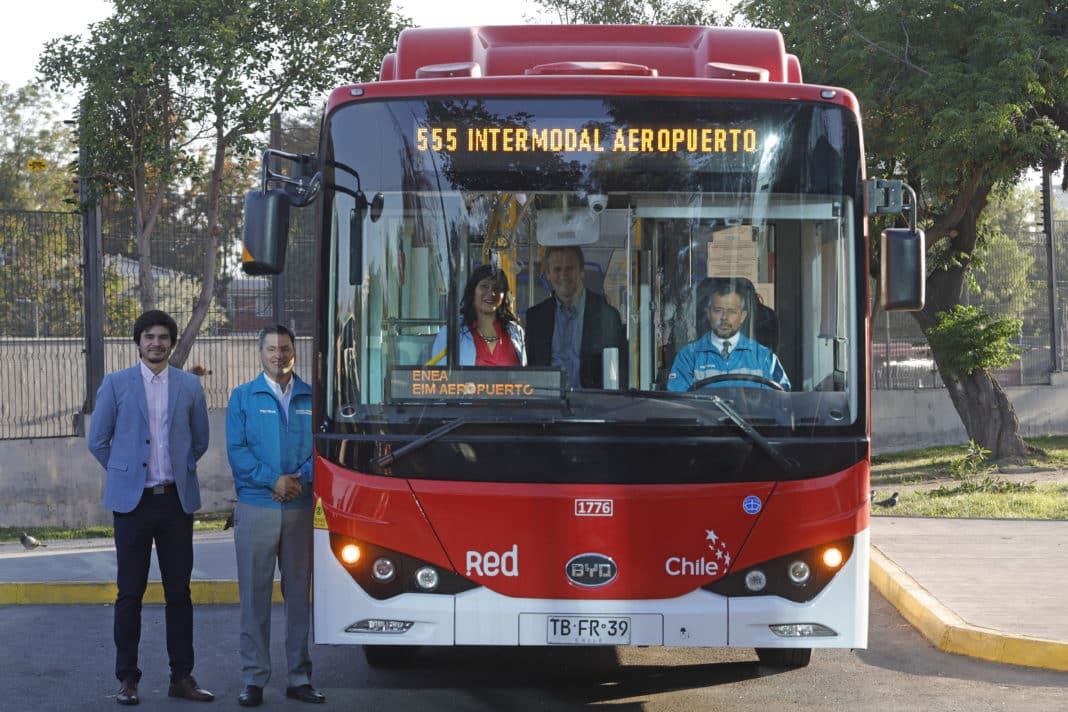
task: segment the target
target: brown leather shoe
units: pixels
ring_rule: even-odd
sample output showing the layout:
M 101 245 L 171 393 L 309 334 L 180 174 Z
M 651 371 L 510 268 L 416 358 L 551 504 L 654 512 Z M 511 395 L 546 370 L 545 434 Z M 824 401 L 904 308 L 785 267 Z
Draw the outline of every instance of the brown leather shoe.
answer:
M 169 687 L 168 696 L 182 698 L 194 701 L 209 702 L 214 700 L 214 695 L 210 691 L 200 688 L 192 675 L 178 681 L 172 681 Z
M 117 703 L 121 705 L 135 705 L 139 704 L 138 687 L 137 682 L 128 680 L 122 682 L 121 687 L 116 697 Z

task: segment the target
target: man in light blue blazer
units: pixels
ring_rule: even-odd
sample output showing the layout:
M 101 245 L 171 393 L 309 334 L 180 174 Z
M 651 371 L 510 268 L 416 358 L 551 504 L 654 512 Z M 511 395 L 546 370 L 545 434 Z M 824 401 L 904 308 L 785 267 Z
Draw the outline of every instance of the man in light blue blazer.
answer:
M 133 367 L 108 374 L 98 390 L 88 438 L 88 449 L 106 470 L 103 506 L 113 511 L 117 567 L 117 596 L 114 612 L 114 639 L 116 647 L 116 676 L 121 684 L 116 702 L 125 705 L 139 704 L 138 685 L 142 674 L 138 666 L 142 600 L 147 584 L 152 547 L 154 542 L 165 596 L 166 635 L 170 666 L 169 696 L 208 702 L 215 696 L 198 686 L 193 677 L 193 612 L 190 589 L 193 560 L 193 514 L 201 505 L 196 463 L 208 448 L 209 428 L 205 397 L 198 377 L 169 365 L 168 360 L 177 339 L 177 325 L 171 316 L 157 309 L 142 314 L 134 323 L 133 338 L 139 349 L 140 362 Z

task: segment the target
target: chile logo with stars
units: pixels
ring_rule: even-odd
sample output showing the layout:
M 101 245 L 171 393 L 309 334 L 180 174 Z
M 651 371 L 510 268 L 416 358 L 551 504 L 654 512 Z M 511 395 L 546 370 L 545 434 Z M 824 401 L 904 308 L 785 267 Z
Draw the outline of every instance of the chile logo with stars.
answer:
M 718 536 L 712 529 L 707 530 L 705 539 L 709 542 L 707 546 L 709 550 L 713 553 L 716 559 L 721 562 L 724 570 L 729 568 L 731 560 L 729 549 L 725 541 Z

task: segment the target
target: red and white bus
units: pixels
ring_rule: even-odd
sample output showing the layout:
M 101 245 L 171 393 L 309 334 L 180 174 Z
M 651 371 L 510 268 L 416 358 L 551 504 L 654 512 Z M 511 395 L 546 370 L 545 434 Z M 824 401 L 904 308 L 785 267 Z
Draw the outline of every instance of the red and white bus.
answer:
M 610 25 L 407 29 L 382 66 L 380 81 L 338 88 L 328 99 L 317 156 L 268 153 L 262 190 L 248 196 L 245 269 L 263 274 L 281 268 L 289 206 L 318 201 L 315 363 L 305 366 L 314 380 L 316 527 L 314 633 L 316 643 L 362 645 L 373 665 L 402 661 L 423 645 L 601 645 L 750 647 L 768 664 L 804 666 L 815 648 L 863 648 L 867 643 L 869 536 L 869 247 L 865 212 L 900 210 L 900 183 L 867 183 L 858 103 L 848 90 L 802 84 L 800 67 L 775 30 Z M 602 353 L 603 382 L 582 387 L 551 366 L 468 368 L 431 352 L 438 331 L 447 330 L 449 352 L 456 352 L 460 297 L 471 271 L 487 262 L 504 269 L 520 315 L 550 295 L 541 257 L 553 245 L 581 245 L 586 289 L 603 295 L 620 313 L 627 342 Z M 686 393 L 667 390 L 674 355 L 709 329 L 704 307 L 710 285 L 723 278 L 745 285 L 751 302 L 743 332 L 775 351 L 792 384 L 788 392 L 732 377 Z M 885 232 L 882 287 L 887 308 L 918 308 L 922 301 L 922 241 L 912 229 Z M 268 158 L 293 160 L 288 177 L 267 169 Z

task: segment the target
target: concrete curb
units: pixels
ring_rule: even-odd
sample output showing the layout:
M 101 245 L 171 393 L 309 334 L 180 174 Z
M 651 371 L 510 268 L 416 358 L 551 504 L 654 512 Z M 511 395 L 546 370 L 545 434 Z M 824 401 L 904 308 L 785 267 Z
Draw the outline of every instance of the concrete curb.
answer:
M 1006 633 L 969 624 L 935 598 L 902 569 L 873 545 L 870 560 L 870 580 L 877 590 L 915 627 L 933 644 L 942 651 L 1003 663 L 1064 671 L 1068 671 L 1068 643 L 1045 639 Z
M 36 583 L 0 583 L 0 605 L 104 604 L 114 604 L 118 590 L 114 582 L 40 582 Z M 195 605 L 239 604 L 238 586 L 237 581 L 211 580 L 192 580 L 190 586 L 192 600 Z M 144 598 L 145 603 L 165 603 L 161 581 L 149 581 Z M 275 580 L 272 600 L 276 603 L 282 602 L 280 582 Z

